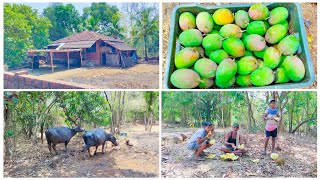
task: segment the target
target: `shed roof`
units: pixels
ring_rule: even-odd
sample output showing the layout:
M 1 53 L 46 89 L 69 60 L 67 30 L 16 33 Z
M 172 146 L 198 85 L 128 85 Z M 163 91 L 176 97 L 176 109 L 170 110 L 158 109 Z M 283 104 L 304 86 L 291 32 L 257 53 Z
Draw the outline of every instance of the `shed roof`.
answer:
M 87 31 L 85 31 L 71 35 L 67 37 L 57 40 L 51 43 L 63 43 L 70 42 L 87 41 L 96 41 L 101 39 L 102 40 L 106 40 L 118 42 L 124 42 L 124 41 L 108 36 L 91 31 L 85 30 Z
M 124 42 L 116 42 L 108 41 L 104 41 L 104 42 L 113 47 L 120 50 L 124 51 L 137 50 L 133 47 L 132 47 L 126 43 Z
M 89 48 L 97 41 L 79 41 L 77 42 L 67 42 L 59 49 L 65 49 L 80 48 Z

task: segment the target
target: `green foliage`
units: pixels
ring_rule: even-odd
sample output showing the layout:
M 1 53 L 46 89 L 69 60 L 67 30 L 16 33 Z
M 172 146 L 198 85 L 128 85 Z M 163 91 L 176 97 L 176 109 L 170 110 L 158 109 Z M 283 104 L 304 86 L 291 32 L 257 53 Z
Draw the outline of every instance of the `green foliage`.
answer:
M 281 102 L 281 106 L 285 105 L 283 116 L 283 125 L 287 130 L 291 121 L 295 129 L 301 122 L 307 121 L 302 126 L 305 131 L 316 128 L 317 118 L 316 114 L 317 104 L 317 98 L 315 92 L 256 92 L 225 91 L 205 92 L 207 91 L 197 92 L 162 92 L 162 114 L 163 122 L 173 124 L 180 124 L 187 128 L 189 123 L 194 123 L 196 127 L 201 127 L 201 123 L 204 121 L 208 121 L 213 122 L 216 126 L 221 128 L 230 127 L 232 123 L 237 122 L 244 126 L 249 131 L 254 133 L 263 130 L 265 127 L 265 122 L 263 118 L 262 119 L 264 112 L 268 106 L 268 100 L 277 98 L 266 96 L 270 94 L 273 95 L 278 94 Z M 246 94 L 248 94 L 250 101 L 253 115 L 253 119 L 249 128 L 249 117 L 252 116 L 248 114 L 248 103 L 246 99 Z M 280 108 L 280 101 L 277 99 L 277 107 Z M 294 99 L 294 105 L 291 103 Z
M 19 66 L 26 59 L 27 55 L 27 50 L 33 48 L 43 48 L 50 42 L 49 37 L 49 29 L 51 25 L 50 21 L 46 17 L 38 16 L 37 11 L 26 5 L 8 4 L 4 4 L 4 63 L 11 67 L 14 66 Z
M 57 3 L 53 3 L 49 5 L 51 6 L 46 7 L 43 11 L 43 15 L 49 19 L 52 25 L 49 32 L 50 34 L 50 39 L 53 41 L 63 38 L 72 34 L 80 31 L 81 18 L 80 17 L 79 12 L 75 9 L 74 5 L 70 4 Z
M 14 136 L 14 131 L 10 130 L 6 130 L 8 131 L 5 131 L 4 135 L 4 139 L 10 138 Z

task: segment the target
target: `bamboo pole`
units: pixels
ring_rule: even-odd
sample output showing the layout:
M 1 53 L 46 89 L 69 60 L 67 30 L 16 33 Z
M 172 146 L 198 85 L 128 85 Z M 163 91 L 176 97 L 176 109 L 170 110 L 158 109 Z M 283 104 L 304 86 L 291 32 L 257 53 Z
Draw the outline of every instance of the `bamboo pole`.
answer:
M 68 70 L 70 67 L 70 61 L 69 56 L 69 52 L 67 52 L 68 62 Z
M 50 51 L 50 56 L 51 64 L 52 72 L 54 72 L 53 61 L 52 51 L 51 53 Z

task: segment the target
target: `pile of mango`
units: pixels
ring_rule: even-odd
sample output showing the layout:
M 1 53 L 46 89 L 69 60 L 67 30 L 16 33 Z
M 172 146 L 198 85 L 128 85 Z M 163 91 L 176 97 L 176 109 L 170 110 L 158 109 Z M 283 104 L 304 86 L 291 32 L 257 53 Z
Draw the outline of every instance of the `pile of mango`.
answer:
M 207 12 L 201 12 L 195 16 L 195 15 L 189 12 L 183 12 L 179 17 L 179 25 L 182 31 L 179 36 L 179 41 L 183 47 L 175 56 L 174 62 L 176 70 L 171 74 L 170 81 L 177 88 L 189 89 L 190 88 L 210 88 L 214 87 L 225 88 L 229 88 L 233 86 L 243 87 L 254 86 L 265 86 L 275 83 L 299 82 L 305 77 L 305 67 L 302 61 L 297 56 L 297 52 L 300 46 L 299 38 L 288 33 L 289 27 L 288 19 L 289 13 L 285 7 L 276 7 L 270 11 L 264 4 L 255 4 L 250 7 L 248 11 L 240 10 L 233 12 L 225 8 L 218 9 L 212 15 Z

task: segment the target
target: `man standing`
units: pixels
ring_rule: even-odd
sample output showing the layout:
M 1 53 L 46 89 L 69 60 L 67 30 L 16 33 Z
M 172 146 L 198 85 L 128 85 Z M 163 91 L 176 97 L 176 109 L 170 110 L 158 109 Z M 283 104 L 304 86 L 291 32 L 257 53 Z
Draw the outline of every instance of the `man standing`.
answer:
M 268 142 L 271 135 L 272 138 L 272 153 L 276 152 L 275 151 L 275 141 L 277 136 L 278 118 L 276 117 L 280 117 L 278 108 L 276 106 L 275 100 L 271 100 L 269 103 L 269 108 L 267 108 L 265 112 L 263 117 L 266 122 L 266 137 L 264 147 L 264 153 L 262 154 L 266 155 L 266 151 L 268 144 Z
M 203 154 L 204 149 L 208 148 L 212 145 L 209 142 L 210 138 L 212 138 L 213 134 L 213 130 L 214 130 L 213 126 L 211 122 L 204 122 L 203 124 L 202 122 L 203 128 L 197 131 L 189 140 L 187 144 L 188 149 L 193 150 L 195 151 L 195 155 L 197 160 L 201 161 L 206 160 L 200 156 Z

